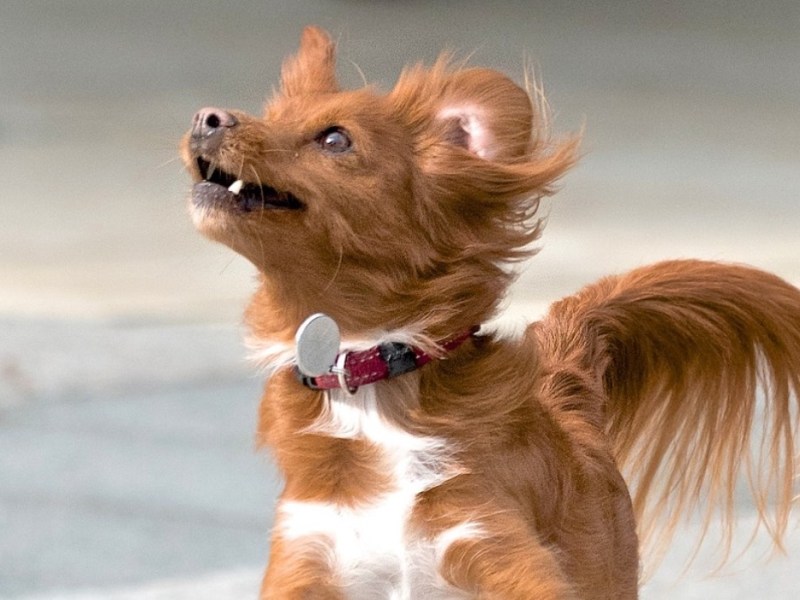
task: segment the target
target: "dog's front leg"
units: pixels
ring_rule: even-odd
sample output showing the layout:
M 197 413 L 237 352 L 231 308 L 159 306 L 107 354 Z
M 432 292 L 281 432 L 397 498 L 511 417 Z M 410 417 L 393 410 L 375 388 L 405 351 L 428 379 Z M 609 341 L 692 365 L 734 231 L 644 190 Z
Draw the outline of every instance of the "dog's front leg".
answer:
M 483 539 L 477 538 L 454 541 L 446 550 L 441 565 L 441 574 L 453 586 L 473 594 L 481 600 L 577 600 L 578 596 L 552 552 L 525 534 L 522 530 L 518 533 Z
M 318 543 L 305 546 L 295 544 L 286 546 L 278 536 L 273 537 L 269 566 L 263 581 L 260 597 L 261 600 L 345 600 L 345 596 L 340 591 L 334 581 L 330 566 L 323 548 Z

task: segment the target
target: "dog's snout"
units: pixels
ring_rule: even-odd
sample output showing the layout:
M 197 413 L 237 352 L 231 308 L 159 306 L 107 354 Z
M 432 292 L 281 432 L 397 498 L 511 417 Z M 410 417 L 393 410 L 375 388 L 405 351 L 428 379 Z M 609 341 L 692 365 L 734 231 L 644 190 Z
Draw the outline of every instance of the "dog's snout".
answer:
M 218 147 L 224 137 L 226 131 L 236 126 L 238 122 L 235 116 L 225 110 L 213 107 L 207 107 L 201 109 L 194 115 L 190 138 L 191 149 L 196 152 L 205 151 L 213 151 Z

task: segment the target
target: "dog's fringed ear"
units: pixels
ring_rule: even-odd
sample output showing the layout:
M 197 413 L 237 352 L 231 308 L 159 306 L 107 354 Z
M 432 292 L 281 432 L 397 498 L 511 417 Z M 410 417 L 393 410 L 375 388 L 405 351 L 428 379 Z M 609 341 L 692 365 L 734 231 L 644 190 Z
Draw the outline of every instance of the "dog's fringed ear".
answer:
M 443 83 L 441 98 L 434 110 L 436 119 L 443 128 L 443 141 L 465 148 L 480 158 L 505 162 L 521 158 L 530 152 L 532 144 L 533 108 L 527 92 L 499 72 L 486 69 L 469 69 L 450 73 Z
M 336 81 L 335 66 L 335 45 L 328 34 L 321 28 L 314 26 L 307 26 L 303 32 L 298 52 L 285 60 L 282 66 L 281 80 L 282 84 L 281 88 L 284 95 L 289 96 L 309 95 L 335 92 L 339 89 Z

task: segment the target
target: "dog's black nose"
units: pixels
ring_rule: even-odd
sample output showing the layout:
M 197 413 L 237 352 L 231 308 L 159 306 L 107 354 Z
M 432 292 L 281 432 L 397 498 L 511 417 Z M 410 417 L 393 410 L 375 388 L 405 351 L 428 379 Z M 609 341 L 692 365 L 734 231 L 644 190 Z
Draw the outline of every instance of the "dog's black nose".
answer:
M 191 149 L 196 152 L 201 151 L 213 151 L 219 146 L 227 130 L 237 125 L 238 121 L 235 116 L 224 110 L 213 107 L 201 108 L 194 116 L 190 137 Z

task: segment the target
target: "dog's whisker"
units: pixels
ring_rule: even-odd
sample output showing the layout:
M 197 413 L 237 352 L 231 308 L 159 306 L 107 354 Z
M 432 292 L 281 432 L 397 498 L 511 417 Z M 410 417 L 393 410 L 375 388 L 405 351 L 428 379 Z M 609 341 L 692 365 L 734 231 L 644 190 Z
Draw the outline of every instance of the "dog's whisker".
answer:
M 160 164 L 156 165 L 155 169 L 158 170 L 166 168 L 166 167 L 176 163 L 181 163 L 181 158 L 179 155 L 174 157 L 166 160 Z M 183 170 L 183 165 L 181 164 L 181 170 Z
M 362 81 L 364 87 L 368 87 L 369 85 L 368 81 L 364 72 L 356 62 L 350 59 L 347 60 L 356 71 L 360 77 Z
M 292 152 L 292 151 L 287 149 L 281 148 L 274 148 L 272 149 L 262 149 L 261 152 L 265 154 L 274 154 L 272 153 L 288 154 Z
M 344 253 L 343 249 L 340 247 L 338 250 L 338 257 L 337 264 L 331 277 L 323 289 L 323 293 L 328 292 L 331 287 L 334 283 L 340 271 L 342 264 Z
M 260 177 L 257 171 L 253 165 L 249 165 L 250 169 L 258 184 L 262 200 L 264 203 L 264 198 L 263 185 Z M 266 262 L 267 258 L 267 251 L 265 246 L 261 238 L 258 238 L 260 248 L 261 256 L 262 261 Z M 262 210 L 259 214 L 259 223 L 263 222 L 264 217 L 264 213 Z

